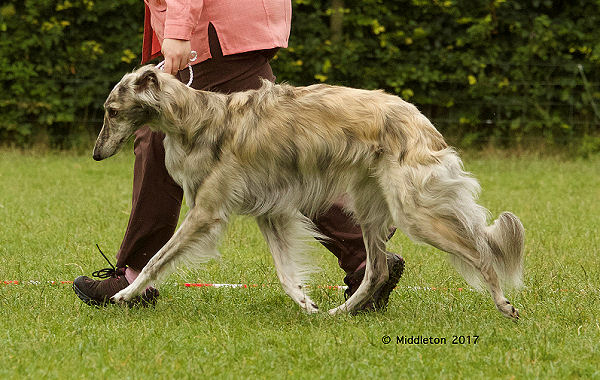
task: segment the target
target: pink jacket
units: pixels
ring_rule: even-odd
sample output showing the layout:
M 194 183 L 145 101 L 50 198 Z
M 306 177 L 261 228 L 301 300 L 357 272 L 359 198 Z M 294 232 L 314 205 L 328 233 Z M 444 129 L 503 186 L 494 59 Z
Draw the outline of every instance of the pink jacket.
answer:
M 190 40 L 192 49 L 198 53 L 198 58 L 194 64 L 211 58 L 208 41 L 208 24 L 212 23 L 217 33 L 224 56 L 228 55 L 256 50 L 268 49 L 276 47 L 287 47 L 291 22 L 291 0 L 145 0 L 146 7 L 142 64 L 159 55 L 163 38 Z

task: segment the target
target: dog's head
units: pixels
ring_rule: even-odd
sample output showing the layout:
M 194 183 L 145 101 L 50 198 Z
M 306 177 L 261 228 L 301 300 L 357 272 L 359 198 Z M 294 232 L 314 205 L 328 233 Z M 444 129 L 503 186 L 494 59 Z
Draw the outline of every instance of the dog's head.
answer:
M 126 74 L 122 79 L 113 89 L 104 104 L 105 112 L 103 125 L 94 147 L 93 158 L 98 161 L 109 157 L 117 153 L 134 132 L 141 127 L 157 120 L 160 114 L 160 97 L 162 84 L 172 77 L 151 65 L 140 68 L 132 73 Z

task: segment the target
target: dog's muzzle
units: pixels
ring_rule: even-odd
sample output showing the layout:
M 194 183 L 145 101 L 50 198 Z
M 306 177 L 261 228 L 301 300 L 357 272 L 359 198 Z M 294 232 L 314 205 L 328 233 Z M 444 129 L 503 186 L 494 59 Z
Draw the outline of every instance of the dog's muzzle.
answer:
M 96 145 L 94 148 L 93 155 L 93 159 L 96 161 L 100 161 L 106 158 L 106 156 L 102 154 L 101 153 L 101 149 Z

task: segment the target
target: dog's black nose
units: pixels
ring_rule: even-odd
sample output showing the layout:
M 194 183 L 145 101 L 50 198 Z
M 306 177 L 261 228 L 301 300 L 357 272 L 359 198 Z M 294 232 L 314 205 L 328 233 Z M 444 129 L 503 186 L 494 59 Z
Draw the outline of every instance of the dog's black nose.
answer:
M 93 159 L 97 161 L 101 161 L 102 159 L 101 155 L 97 153 L 94 153 L 93 155 Z

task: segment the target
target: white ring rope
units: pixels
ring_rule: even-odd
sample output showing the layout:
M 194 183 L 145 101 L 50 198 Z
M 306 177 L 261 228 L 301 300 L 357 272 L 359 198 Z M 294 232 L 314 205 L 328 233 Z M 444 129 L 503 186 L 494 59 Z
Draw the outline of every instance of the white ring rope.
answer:
M 193 80 L 193 71 L 192 67 L 188 63 L 188 67 L 190 76 L 188 83 L 185 85 L 189 87 L 192 84 Z M 197 52 L 193 50 L 193 51 L 190 52 L 191 57 L 188 62 L 194 62 L 197 58 Z M 157 68 L 164 71 L 164 65 L 165 61 L 164 60 L 162 61 L 156 65 L 156 69 Z

